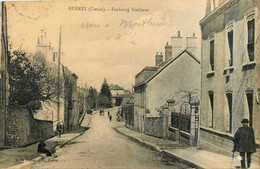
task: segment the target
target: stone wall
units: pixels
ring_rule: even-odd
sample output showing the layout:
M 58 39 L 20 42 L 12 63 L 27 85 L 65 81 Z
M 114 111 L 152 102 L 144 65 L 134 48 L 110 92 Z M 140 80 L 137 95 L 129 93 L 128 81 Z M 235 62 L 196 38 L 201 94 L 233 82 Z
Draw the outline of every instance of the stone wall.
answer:
M 233 139 L 232 135 L 220 132 L 217 132 L 211 129 L 206 129 L 208 128 L 201 127 L 200 130 L 200 145 L 202 149 L 214 152 L 219 154 L 223 154 L 231 157 L 234 144 L 233 143 L 232 139 Z M 252 161 L 259 164 L 260 162 L 260 146 L 258 143 L 257 145 L 257 152 L 252 154 Z
M 153 136 L 162 138 L 163 134 L 163 118 L 161 117 L 146 117 L 146 119 L 144 125 L 144 132 L 145 134 Z
M 6 146 L 17 147 L 22 147 L 36 142 L 44 138 L 49 138 L 54 136 L 53 125 L 52 121 L 47 121 L 34 119 L 34 118 L 31 112 L 24 108 L 18 107 L 9 107 L 8 110 L 7 121 L 6 142 Z
M 134 106 L 133 104 L 131 105 L 123 105 L 122 108 L 123 113 L 125 117 L 125 125 L 127 128 L 134 129 Z

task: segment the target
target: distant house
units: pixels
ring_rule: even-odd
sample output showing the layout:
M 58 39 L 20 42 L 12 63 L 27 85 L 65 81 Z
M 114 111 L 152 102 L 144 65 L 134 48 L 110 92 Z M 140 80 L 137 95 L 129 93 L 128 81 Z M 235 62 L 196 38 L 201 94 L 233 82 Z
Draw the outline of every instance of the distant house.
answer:
M 202 71 L 201 102 L 200 148 L 230 156 L 232 152 L 233 146 L 232 140 L 235 133 L 241 125 L 241 121 L 244 117 L 248 119 L 255 132 L 255 136 L 257 147 L 257 153 L 253 154 L 252 160 L 258 164 L 260 163 L 259 149 L 260 145 L 260 74 L 259 70 L 260 66 L 260 41 L 259 37 L 260 23 L 260 5 L 259 0 L 232 0 L 220 1 L 216 5 L 214 0 L 208 0 L 205 17 L 200 22 L 202 34 Z
M 112 85 L 114 84 L 110 85 L 110 89 L 112 97 L 120 94 L 124 94 L 124 88 L 121 87 L 117 85 Z
M 110 84 L 110 89 L 112 97 L 112 106 L 118 106 L 120 105 L 120 102 L 119 105 L 118 104 L 119 100 L 118 99 L 122 98 L 117 96 L 119 95 L 123 95 L 125 92 L 124 88 L 121 87 L 117 85 L 112 84 L 111 86 Z

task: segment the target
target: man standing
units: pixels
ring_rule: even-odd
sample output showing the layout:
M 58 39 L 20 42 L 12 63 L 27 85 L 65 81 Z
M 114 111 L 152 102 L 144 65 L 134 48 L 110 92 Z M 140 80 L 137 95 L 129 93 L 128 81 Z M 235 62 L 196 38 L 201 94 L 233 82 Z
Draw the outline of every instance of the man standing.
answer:
M 252 127 L 248 126 L 248 122 L 249 123 L 248 119 L 244 119 L 240 122 L 244 125 L 243 126 L 239 128 L 235 134 L 233 142 L 234 142 L 236 147 L 236 151 L 240 152 L 240 156 L 242 157 L 241 163 L 241 167 L 246 169 L 245 164 L 245 154 L 247 157 L 247 167 L 250 168 L 251 158 L 251 154 L 255 152 L 256 152 L 255 139 L 254 135 L 254 131 Z
M 62 126 L 60 122 L 58 122 L 57 127 L 58 137 L 61 137 Z

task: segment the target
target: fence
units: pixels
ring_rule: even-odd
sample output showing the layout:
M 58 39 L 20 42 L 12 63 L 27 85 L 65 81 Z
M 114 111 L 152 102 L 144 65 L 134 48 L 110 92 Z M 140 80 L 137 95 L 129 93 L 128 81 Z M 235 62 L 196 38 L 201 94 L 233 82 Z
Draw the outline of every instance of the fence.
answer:
M 171 126 L 180 130 L 180 131 L 184 131 L 190 133 L 190 116 L 188 115 L 181 115 L 180 113 L 172 112 L 171 115 Z

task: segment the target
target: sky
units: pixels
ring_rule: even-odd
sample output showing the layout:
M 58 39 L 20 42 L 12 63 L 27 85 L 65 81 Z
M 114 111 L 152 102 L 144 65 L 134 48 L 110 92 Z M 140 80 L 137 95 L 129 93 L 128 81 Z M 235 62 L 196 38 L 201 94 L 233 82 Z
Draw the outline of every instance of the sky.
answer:
M 160 1 L 154 0 L 127 0 L 123 1 L 115 0 L 92 0 L 86 1 L 73 0 L 69 1 L 28 1 L 16 2 L 10 1 L 6 2 L 8 13 L 7 13 L 9 42 L 12 43 L 12 50 L 21 49 L 30 52 L 35 52 L 36 48 L 37 39 L 41 34 L 41 30 L 47 33 L 47 41 L 51 43 L 55 51 L 58 51 L 60 26 L 62 26 L 61 49 L 64 54 L 62 55 L 64 63 L 70 70 L 78 75 L 78 86 L 92 86 L 99 90 L 105 77 L 109 84 L 116 84 L 130 90 L 135 82 L 135 75 L 139 72 L 146 66 L 155 66 L 155 52 L 162 52 L 164 55 L 164 49 L 166 42 L 171 43 L 171 36 L 177 36 L 178 30 L 184 38 L 195 33 L 198 38 L 197 46 L 200 52 L 200 43 L 201 36 L 199 22 L 205 15 L 206 0 L 164 0 Z M 197 57 L 200 58 L 200 53 L 199 51 Z M 185 40 L 183 44 L 185 47 Z

